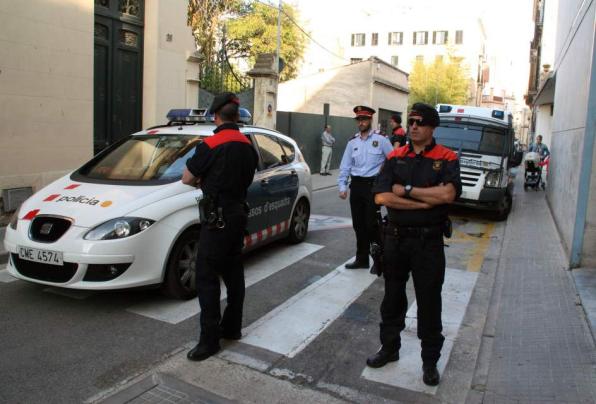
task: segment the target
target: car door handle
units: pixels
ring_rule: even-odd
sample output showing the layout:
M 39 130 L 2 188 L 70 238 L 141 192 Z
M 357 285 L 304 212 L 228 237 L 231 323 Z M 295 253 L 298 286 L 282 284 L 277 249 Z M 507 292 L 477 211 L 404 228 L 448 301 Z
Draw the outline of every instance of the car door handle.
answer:
M 299 175 L 297 173 L 295 170 L 291 170 L 290 174 L 292 174 L 290 175 L 294 177 Z
M 269 184 L 269 180 L 267 177 L 266 179 L 262 179 L 261 182 L 262 185 L 267 185 Z

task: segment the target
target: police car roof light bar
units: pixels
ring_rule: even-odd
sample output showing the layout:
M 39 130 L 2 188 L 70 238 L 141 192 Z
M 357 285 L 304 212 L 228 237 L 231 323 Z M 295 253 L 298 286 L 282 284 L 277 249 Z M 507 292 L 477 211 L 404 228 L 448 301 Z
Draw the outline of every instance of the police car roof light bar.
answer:
M 167 117 L 169 126 L 176 124 L 189 124 L 210 122 L 214 122 L 214 115 L 208 113 L 208 108 L 203 108 L 199 109 L 172 109 L 168 112 Z M 239 123 L 244 124 L 249 124 L 252 119 L 252 116 L 249 110 L 245 108 L 239 108 L 239 114 L 240 116 Z

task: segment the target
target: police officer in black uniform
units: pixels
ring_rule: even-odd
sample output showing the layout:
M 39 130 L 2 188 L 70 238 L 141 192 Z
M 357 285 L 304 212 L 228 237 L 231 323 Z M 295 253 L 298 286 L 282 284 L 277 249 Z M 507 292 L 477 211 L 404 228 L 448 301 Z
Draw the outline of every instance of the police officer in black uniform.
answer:
M 203 193 L 203 198 L 199 204 L 201 215 L 201 226 L 196 267 L 196 284 L 201 311 L 200 318 L 201 329 L 199 343 L 187 354 L 188 360 L 203 361 L 220 350 L 219 338 L 237 340 L 241 338 L 242 316 L 245 291 L 244 270 L 241 257 L 244 236 L 247 223 L 246 197 L 248 188 L 252 182 L 257 165 L 256 151 L 246 136 L 241 133 L 236 123 L 239 118 L 239 99 L 232 93 L 224 93 L 214 99 L 209 112 L 215 115 L 216 128 L 213 136 L 207 138 L 197 146 L 195 154 L 187 161 L 182 180 L 183 183 L 200 187 Z M 227 289 L 227 304 L 222 318 L 220 310 L 220 276 Z
M 406 284 L 411 271 L 413 278 L 418 309 L 417 318 L 418 336 L 421 341 L 421 353 L 423 365 L 423 382 L 428 385 L 438 385 L 440 378 L 436 365 L 439 359 L 443 341 L 441 315 L 441 291 L 445 273 L 445 260 L 443 235 L 450 236 L 450 222 L 448 216 L 448 204 L 461 194 L 461 181 L 457 155 L 451 150 L 435 142 L 433 132 L 440 122 L 438 113 L 431 105 L 415 103 L 408 117 L 408 125 L 410 129 L 410 144 L 396 149 L 388 157 L 373 188 L 376 203 L 387 206 L 389 221 L 385 229 L 384 267 L 385 292 L 381 308 L 380 338 L 382 346 L 379 351 L 367 360 L 368 366 L 376 368 L 399 359 L 400 333 L 405 328 L 405 318 L 408 305 L 406 293 Z

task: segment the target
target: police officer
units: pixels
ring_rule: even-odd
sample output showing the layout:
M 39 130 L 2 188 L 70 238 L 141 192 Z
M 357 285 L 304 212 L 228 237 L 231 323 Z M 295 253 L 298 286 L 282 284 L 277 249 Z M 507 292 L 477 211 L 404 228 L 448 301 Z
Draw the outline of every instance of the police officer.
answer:
M 389 120 L 389 124 L 392 129 L 392 132 L 389 139 L 394 148 L 400 147 L 405 145 L 407 140 L 406 136 L 406 132 L 404 130 L 401 125 L 402 119 L 399 114 L 392 114 Z
M 347 144 L 340 166 L 340 171 L 338 180 L 339 190 L 339 196 L 342 200 L 347 198 L 348 179 L 351 178 L 350 189 L 350 204 L 353 226 L 356 234 L 357 246 L 356 259 L 344 266 L 349 269 L 362 268 L 369 268 L 369 257 L 370 243 L 378 238 L 378 228 L 376 216 L 376 209 L 371 191 L 372 186 L 382 164 L 387 156 L 393 149 L 388 139 L 381 135 L 373 132 L 371 126 L 372 117 L 376 110 L 366 106 L 356 106 L 353 110 L 356 115 L 359 131 Z
M 441 315 L 441 291 L 445 273 L 445 261 L 443 235 L 450 235 L 450 222 L 448 218 L 448 204 L 461 194 L 461 181 L 457 155 L 451 150 L 435 142 L 433 131 L 440 123 L 438 113 L 431 105 L 415 103 L 408 117 L 408 125 L 410 129 L 410 144 L 396 149 L 390 155 L 383 167 L 374 188 L 375 202 L 387 207 L 389 223 L 385 229 L 384 269 L 385 291 L 381 307 L 380 339 L 382 345 L 379 351 L 367 360 L 368 366 L 376 368 L 399 359 L 400 333 L 404 328 L 407 308 L 406 284 L 411 271 L 413 279 L 418 310 L 417 317 L 418 336 L 421 341 L 421 354 L 423 365 L 423 382 L 428 385 L 438 385 L 440 378 L 436 365 L 439 359 L 443 341 Z
M 257 154 L 250 141 L 240 131 L 236 123 L 239 118 L 239 99 L 232 93 L 225 93 L 214 98 L 209 112 L 215 115 L 216 128 L 213 135 L 197 145 L 195 153 L 187 162 L 182 180 L 184 184 L 198 186 L 202 189 L 203 195 L 200 205 L 202 214 L 200 236 L 196 266 L 196 284 L 201 311 L 200 318 L 201 329 L 199 342 L 187 355 L 189 360 L 200 361 L 206 359 L 220 350 L 219 338 L 239 340 L 241 336 L 243 303 L 245 293 L 244 270 L 241 258 L 244 234 L 247 223 L 247 214 L 245 204 L 247 189 L 251 185 L 257 165 Z M 220 310 L 220 276 L 227 289 L 227 305 L 222 318 Z

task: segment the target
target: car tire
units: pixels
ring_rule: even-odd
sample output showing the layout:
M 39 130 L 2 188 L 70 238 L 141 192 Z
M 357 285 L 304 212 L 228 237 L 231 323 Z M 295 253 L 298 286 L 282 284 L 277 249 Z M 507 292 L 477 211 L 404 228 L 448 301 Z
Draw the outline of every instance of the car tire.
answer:
M 494 219 L 497 221 L 502 221 L 506 220 L 512 208 L 512 197 L 510 193 L 506 192 L 504 196 L 499 203 L 498 208 L 494 215 Z
M 184 300 L 188 300 L 197 296 L 196 285 L 196 261 L 200 232 L 198 228 L 193 228 L 186 231 L 179 237 L 171 251 L 168 260 L 162 291 L 167 296 L 175 299 Z
M 310 216 L 310 206 L 308 201 L 304 198 L 301 198 L 297 203 L 294 209 L 290 223 L 289 234 L 287 239 L 289 243 L 295 244 L 299 243 L 305 240 L 308 230 L 308 224 Z

